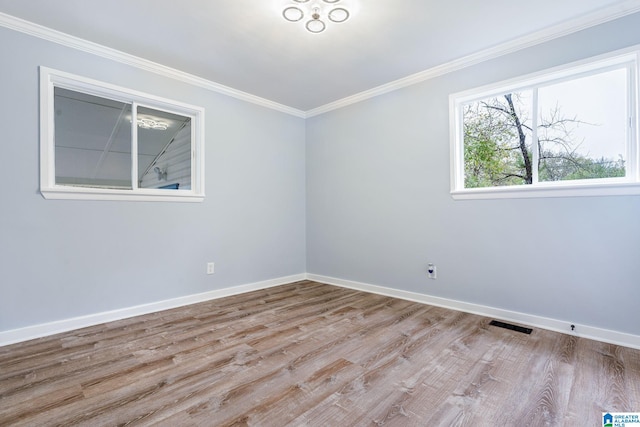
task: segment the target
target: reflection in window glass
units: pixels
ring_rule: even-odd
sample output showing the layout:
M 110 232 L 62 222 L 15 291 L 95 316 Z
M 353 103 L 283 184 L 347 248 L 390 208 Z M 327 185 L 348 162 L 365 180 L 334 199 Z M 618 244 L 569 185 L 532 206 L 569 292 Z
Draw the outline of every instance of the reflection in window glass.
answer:
M 139 180 L 138 184 L 140 188 L 177 189 L 191 189 L 191 151 L 191 118 L 149 108 L 139 107 L 137 111 L 138 137 L 138 172 Z
M 119 189 L 132 189 L 132 105 L 108 99 L 55 87 L 55 159 L 56 185 Z M 146 107 L 137 107 L 137 188 L 170 189 L 191 190 L 191 155 L 192 151 L 191 130 L 191 118 Z
M 55 126 L 55 183 L 61 185 L 104 188 L 131 189 L 131 105 L 124 103 L 56 87 L 54 91 Z
M 171 202 L 201 202 L 204 198 L 204 112 L 203 108 L 109 84 L 40 66 L 40 192 L 47 199 L 121 200 Z

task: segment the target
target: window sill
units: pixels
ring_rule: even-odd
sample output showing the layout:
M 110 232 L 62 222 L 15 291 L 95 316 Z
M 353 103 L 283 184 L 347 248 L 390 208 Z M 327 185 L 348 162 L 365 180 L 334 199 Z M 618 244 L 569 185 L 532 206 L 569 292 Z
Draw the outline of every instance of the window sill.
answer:
M 121 190 L 99 189 L 91 189 L 60 187 L 41 189 L 41 193 L 45 199 L 72 200 L 135 201 L 170 202 L 189 202 L 194 203 L 204 201 L 204 194 L 196 194 L 190 191 L 172 190 Z
M 535 186 L 522 186 L 504 187 L 461 189 L 451 191 L 451 195 L 454 200 L 495 199 L 524 198 L 578 197 L 603 196 L 615 196 L 640 195 L 640 183 L 577 184 L 565 185 L 558 185 L 555 183 L 547 185 L 539 184 Z

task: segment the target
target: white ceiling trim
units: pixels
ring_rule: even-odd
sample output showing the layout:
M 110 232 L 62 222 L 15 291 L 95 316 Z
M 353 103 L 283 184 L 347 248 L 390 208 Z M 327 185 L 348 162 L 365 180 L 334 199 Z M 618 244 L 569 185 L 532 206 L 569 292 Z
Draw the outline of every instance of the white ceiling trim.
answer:
M 458 59 L 414 74 L 313 109 L 306 111 L 305 117 L 312 117 L 399 89 L 406 87 L 501 56 L 543 43 L 587 28 L 623 17 L 640 11 L 640 2 L 636 0 L 628 0 L 621 4 L 602 9 L 598 11 L 545 29 L 494 47 Z
M 132 55 L 95 43 L 55 30 L 0 12 L 0 26 L 14 30 L 46 40 L 128 65 L 213 91 L 255 104 L 305 119 L 305 112 L 282 104 L 222 85 L 170 67 Z
M 511 41 L 414 74 L 310 110 L 304 111 L 213 82 L 179 70 L 95 43 L 0 12 L 0 26 L 14 30 L 59 44 L 135 67 L 238 99 L 298 117 L 306 118 L 315 116 L 418 83 L 526 48 L 640 11 L 640 0 L 629 0 L 583 16 Z

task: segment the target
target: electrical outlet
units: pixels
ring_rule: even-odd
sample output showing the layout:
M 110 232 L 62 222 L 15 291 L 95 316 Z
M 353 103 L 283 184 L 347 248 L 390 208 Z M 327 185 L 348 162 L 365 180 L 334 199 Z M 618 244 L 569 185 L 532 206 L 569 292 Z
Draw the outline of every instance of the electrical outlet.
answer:
M 215 270 L 214 262 L 208 262 L 207 265 L 207 274 L 214 274 Z
M 428 266 L 427 271 L 429 280 L 430 279 L 436 279 L 437 277 L 437 270 L 436 266 L 432 263 L 429 263 Z

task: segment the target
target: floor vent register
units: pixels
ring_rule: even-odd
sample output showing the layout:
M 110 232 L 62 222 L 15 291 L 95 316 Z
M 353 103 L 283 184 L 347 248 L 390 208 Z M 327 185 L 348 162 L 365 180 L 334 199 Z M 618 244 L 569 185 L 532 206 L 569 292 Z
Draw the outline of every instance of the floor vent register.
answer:
M 527 328 L 520 326 L 507 323 L 495 320 L 492 320 L 489 324 L 493 326 L 495 326 L 527 334 L 531 334 L 532 330 L 531 328 Z

